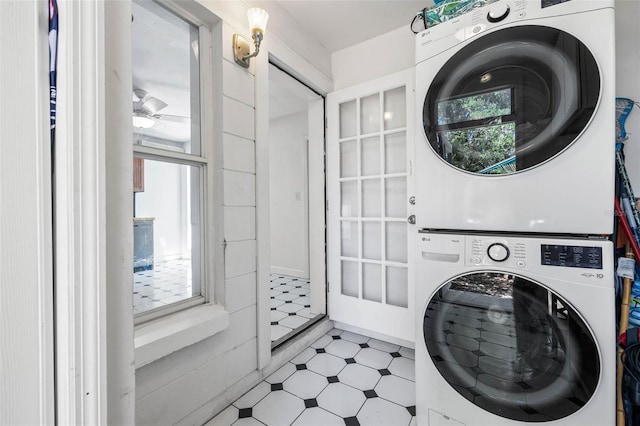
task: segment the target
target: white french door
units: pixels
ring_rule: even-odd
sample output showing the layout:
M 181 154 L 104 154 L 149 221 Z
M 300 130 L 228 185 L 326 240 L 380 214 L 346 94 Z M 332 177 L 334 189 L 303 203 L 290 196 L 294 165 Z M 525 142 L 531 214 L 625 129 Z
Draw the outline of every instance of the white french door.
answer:
M 415 228 L 406 221 L 413 211 L 409 200 L 413 193 L 412 167 L 414 154 L 413 141 L 413 70 L 408 70 L 329 94 L 327 98 L 327 153 L 329 313 L 331 320 L 386 336 L 414 342 L 414 311 L 413 300 L 414 284 Z

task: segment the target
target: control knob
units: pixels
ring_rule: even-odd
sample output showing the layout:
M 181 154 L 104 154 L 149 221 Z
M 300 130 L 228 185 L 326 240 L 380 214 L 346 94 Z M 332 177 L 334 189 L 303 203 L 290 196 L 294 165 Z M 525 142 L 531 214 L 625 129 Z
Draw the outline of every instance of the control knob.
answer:
M 487 253 L 490 259 L 497 262 L 502 262 L 508 259 L 510 252 L 508 248 L 505 244 L 499 243 L 493 243 L 487 248 Z
M 492 23 L 500 22 L 506 18 L 510 14 L 510 9 L 509 5 L 502 3 L 498 3 L 491 7 L 487 15 L 487 20 Z

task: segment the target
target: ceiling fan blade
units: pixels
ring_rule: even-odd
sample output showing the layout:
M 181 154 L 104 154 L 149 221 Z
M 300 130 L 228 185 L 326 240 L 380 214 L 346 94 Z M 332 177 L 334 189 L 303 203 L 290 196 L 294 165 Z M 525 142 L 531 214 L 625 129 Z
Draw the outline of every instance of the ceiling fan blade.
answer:
M 155 114 L 159 111 L 166 107 L 168 104 L 154 97 L 150 96 L 145 99 L 143 99 L 141 104 L 140 109 L 144 110 L 150 114 Z
M 181 116 L 173 115 L 157 115 L 156 118 L 160 119 L 160 120 L 179 123 L 183 123 L 187 124 L 191 121 L 190 117 Z

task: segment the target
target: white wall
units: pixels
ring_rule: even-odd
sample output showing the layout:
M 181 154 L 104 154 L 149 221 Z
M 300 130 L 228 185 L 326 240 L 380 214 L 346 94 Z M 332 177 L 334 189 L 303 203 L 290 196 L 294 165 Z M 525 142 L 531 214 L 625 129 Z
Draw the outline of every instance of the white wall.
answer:
M 406 25 L 400 28 L 381 35 L 354 46 L 332 53 L 332 67 L 334 86 L 334 90 L 338 90 L 413 67 L 415 63 L 415 36 Z
M 640 1 L 634 0 L 615 0 L 616 10 L 616 96 L 628 98 L 640 103 L 640 47 L 638 43 L 640 39 Z M 624 151 L 626 155 L 626 167 L 636 197 L 640 196 L 640 106 L 635 106 L 629 116 L 625 126 L 629 138 L 625 144 Z
M 270 121 L 270 204 L 271 226 L 271 272 L 283 274 L 309 279 L 308 204 L 308 175 L 307 160 L 308 114 L 304 111 L 299 113 L 283 117 Z
M 222 119 L 223 124 L 221 169 L 216 177 L 222 184 L 225 198 L 221 200 L 224 218 L 224 238 L 227 243 L 224 268 L 224 289 L 221 302 L 230 314 L 230 326 L 221 333 L 138 369 L 136 373 L 136 424 L 152 424 L 199 423 L 212 416 L 222 406 L 227 404 L 225 391 L 257 368 L 256 293 L 256 254 L 255 215 L 254 113 L 253 74 L 233 63 L 231 41 L 234 29 L 225 23 L 222 30 L 224 58 L 220 64 L 223 81 Z
M 135 194 L 135 212 L 137 218 L 154 218 L 153 224 L 154 240 L 154 262 L 184 258 L 190 258 L 191 253 L 188 248 L 189 220 L 186 206 L 188 194 L 186 166 L 149 160 L 144 160 L 144 174 L 145 190 Z
M 330 69 L 328 55 L 318 43 L 306 39 L 306 46 L 294 49 L 280 43 L 298 26 L 285 15 L 279 16 L 276 2 L 265 5 L 271 17 L 260 55 L 247 70 L 235 64 L 232 55 L 232 36 L 237 31 L 249 38 L 246 17 L 247 4 L 242 1 L 215 1 L 201 0 L 202 4 L 222 19 L 222 44 L 213 50 L 222 49 L 223 58 L 213 71 L 222 76 L 222 101 L 215 107 L 217 113 L 222 115 L 222 144 L 219 154 L 219 170 L 212 185 L 219 185 L 225 197 L 220 200 L 224 229 L 219 241 L 225 240 L 224 265 L 216 270 L 224 270 L 224 284 L 216 296 L 230 314 L 230 325 L 226 330 L 136 370 L 136 424 L 201 424 L 215 415 L 261 379 L 269 370 L 270 346 L 268 278 L 269 263 L 261 265 L 269 257 L 268 234 L 264 226 L 268 226 L 268 188 L 264 188 L 269 158 L 264 159 L 264 149 L 269 147 L 263 119 L 268 116 L 268 60 L 270 53 L 292 67 L 297 75 L 317 86 L 327 87 L 325 70 Z M 300 38 L 309 37 L 300 29 Z

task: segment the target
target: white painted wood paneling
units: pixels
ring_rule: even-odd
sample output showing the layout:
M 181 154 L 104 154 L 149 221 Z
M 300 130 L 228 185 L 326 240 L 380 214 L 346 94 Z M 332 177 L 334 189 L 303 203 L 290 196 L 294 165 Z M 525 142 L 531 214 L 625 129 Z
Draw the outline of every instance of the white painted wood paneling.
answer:
M 269 173 L 270 168 L 269 153 L 269 55 L 260 55 L 256 58 L 255 65 L 258 72 L 256 79 L 256 196 L 256 229 L 257 239 L 256 243 L 257 263 L 257 294 L 258 326 L 257 331 L 258 353 L 258 369 L 264 369 L 271 360 L 270 294 L 270 267 L 271 263 L 270 240 L 270 196 Z M 268 42 L 264 47 L 268 49 Z M 264 53 L 268 53 L 267 49 Z
M 184 416 L 195 410 L 216 395 L 223 393 L 227 387 L 241 379 L 256 368 L 256 342 L 254 338 L 232 350 L 228 351 L 169 383 L 159 388 L 154 392 L 138 400 L 136 404 L 136 424 L 145 425 L 155 424 L 159 425 L 178 424 Z
M 268 221 L 255 217 L 251 220 L 249 211 L 259 202 L 268 210 L 268 195 L 256 180 L 256 173 L 268 171 L 268 161 L 260 163 L 267 147 L 264 143 L 268 134 L 268 99 L 267 66 L 270 53 L 280 58 L 293 69 L 295 75 L 326 93 L 331 89 L 329 56 L 314 42 L 295 42 L 304 48 L 298 53 L 276 38 L 278 26 L 287 34 L 300 32 L 305 39 L 304 29 L 294 29 L 295 23 L 285 16 L 275 19 L 274 11 L 270 9 L 271 19 L 259 57 L 252 60 L 249 70 L 242 69 L 233 62 L 231 42 L 233 33 L 239 32 L 249 37 L 246 10 L 248 1 L 197 0 L 225 21 L 222 26 L 221 64 L 224 96 L 222 102 L 223 148 L 216 158 L 222 158 L 216 181 L 222 185 L 224 195 L 222 216 L 225 222 L 224 233 L 227 240 L 225 269 L 227 278 L 219 299 L 232 314 L 228 329 L 208 339 L 194 344 L 136 371 L 136 424 L 202 424 L 254 384 L 263 374 L 258 368 L 272 371 L 287 359 L 278 358 L 275 365 L 271 364 L 269 313 L 269 259 Z M 263 278 L 256 273 L 256 254 L 258 243 L 261 247 L 260 263 L 265 265 Z M 314 62 L 323 63 L 323 72 L 312 66 Z M 252 102 L 246 89 L 255 90 Z M 254 83 L 247 84 L 257 70 Z M 262 309 L 256 312 L 256 303 L 261 303 Z M 258 363 L 258 344 L 261 362 Z M 256 153 L 262 149 L 262 157 Z
M 255 137 L 255 129 L 254 108 L 248 105 L 234 99 L 225 96 L 223 100 L 223 132 L 253 140 Z
M 254 76 L 244 68 L 239 66 L 234 61 L 233 63 L 225 60 L 223 63 L 223 89 L 224 95 L 241 102 L 250 106 L 254 106 Z
M 256 243 L 253 239 L 248 241 L 232 242 L 228 242 L 225 252 L 225 274 L 227 279 L 257 271 L 256 270 Z
M 144 398 L 152 394 L 169 383 L 177 380 L 210 361 L 221 356 L 230 349 L 227 344 L 227 330 L 215 335 L 210 338 L 194 344 L 155 362 L 144 366 L 136 370 L 136 401 Z
M 255 227 L 255 207 L 224 207 L 225 221 L 225 238 L 227 242 L 233 241 L 250 240 L 255 240 L 256 236 Z
M 225 170 L 223 173 L 224 175 L 224 206 L 255 206 L 255 175 L 248 173 L 238 172 Z
M 223 135 L 223 154 L 224 168 L 227 170 L 232 170 L 250 173 L 255 173 L 255 143 L 253 140 L 243 138 L 227 133 Z
M 231 316 L 232 324 L 227 332 L 228 338 L 227 344 L 229 348 L 234 348 L 252 339 L 256 336 L 256 313 L 255 306 L 250 306 L 232 314 Z
M 233 313 L 250 306 L 256 304 L 256 273 L 254 272 L 248 274 L 239 276 L 226 280 L 226 294 L 225 307 L 229 313 Z

